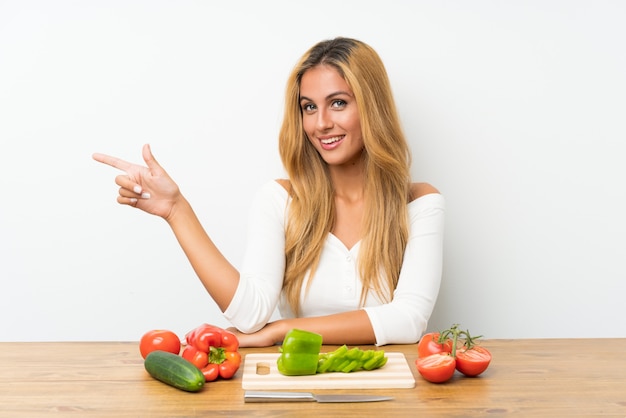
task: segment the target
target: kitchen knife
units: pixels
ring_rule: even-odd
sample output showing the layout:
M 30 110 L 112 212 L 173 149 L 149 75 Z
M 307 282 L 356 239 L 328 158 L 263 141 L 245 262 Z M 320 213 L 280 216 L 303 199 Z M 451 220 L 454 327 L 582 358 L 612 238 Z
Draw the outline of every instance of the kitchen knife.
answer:
M 372 402 L 392 400 L 392 397 L 384 396 L 361 395 L 351 394 L 323 395 L 317 395 L 307 392 L 292 392 L 270 391 L 246 391 L 244 394 L 244 400 L 246 403 L 261 402 L 308 402 L 331 403 L 358 402 Z

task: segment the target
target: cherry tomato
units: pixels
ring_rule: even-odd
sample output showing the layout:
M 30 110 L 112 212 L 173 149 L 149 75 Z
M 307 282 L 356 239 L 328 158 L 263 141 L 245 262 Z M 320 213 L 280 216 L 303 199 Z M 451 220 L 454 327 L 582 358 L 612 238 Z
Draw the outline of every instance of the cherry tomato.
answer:
M 179 355 L 181 344 L 179 337 L 174 332 L 166 330 L 151 330 L 143 335 L 140 341 L 140 352 L 144 360 L 148 354 L 153 351 L 160 350 Z
M 478 376 L 486 370 L 490 363 L 492 357 L 490 352 L 485 348 L 481 346 L 474 346 L 468 350 L 462 349 L 456 351 L 456 369 L 465 375 L 471 377 Z
M 435 332 L 424 335 L 420 340 L 418 344 L 418 357 L 423 358 L 428 356 L 432 354 L 441 353 L 451 353 L 452 349 L 452 341 L 448 338 L 443 344 L 439 344 L 438 341 L 440 334 L 441 333 Z
M 421 358 L 416 359 L 416 365 L 419 373 L 428 381 L 434 383 L 442 383 L 448 381 L 454 375 L 456 363 L 456 359 L 448 354 L 440 353 L 437 353 Z

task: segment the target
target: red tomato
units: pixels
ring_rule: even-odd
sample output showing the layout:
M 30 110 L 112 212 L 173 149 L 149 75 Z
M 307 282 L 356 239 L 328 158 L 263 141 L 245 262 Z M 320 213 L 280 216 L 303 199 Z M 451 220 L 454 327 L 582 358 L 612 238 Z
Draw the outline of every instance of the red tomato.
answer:
M 177 335 L 171 331 L 165 330 L 151 330 L 143 335 L 140 341 L 140 352 L 144 360 L 148 354 L 153 351 L 160 350 L 179 355 L 181 343 Z
M 468 350 L 463 349 L 457 350 L 456 357 L 456 369 L 465 375 L 471 377 L 478 376 L 486 370 L 490 363 L 492 357 L 489 351 L 485 348 L 481 346 L 474 346 Z
M 418 357 L 422 358 L 428 356 L 432 354 L 441 353 L 451 353 L 452 349 L 452 341 L 448 338 L 443 344 L 439 344 L 438 341 L 440 333 L 428 333 L 423 336 L 420 340 L 418 344 Z
M 454 358 L 448 354 L 436 353 L 423 358 L 419 358 L 416 360 L 416 364 L 418 371 L 427 381 L 435 383 L 442 383 L 448 381 L 454 375 L 456 363 L 455 358 Z

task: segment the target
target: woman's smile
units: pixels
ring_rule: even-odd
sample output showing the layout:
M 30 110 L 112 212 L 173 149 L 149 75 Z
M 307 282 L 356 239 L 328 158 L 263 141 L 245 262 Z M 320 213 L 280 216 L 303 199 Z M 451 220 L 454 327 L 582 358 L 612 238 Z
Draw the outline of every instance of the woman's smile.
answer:
M 321 143 L 323 148 L 326 150 L 330 150 L 335 148 L 339 146 L 339 145 L 345 137 L 345 135 L 338 135 L 334 136 L 330 136 L 318 137 Z

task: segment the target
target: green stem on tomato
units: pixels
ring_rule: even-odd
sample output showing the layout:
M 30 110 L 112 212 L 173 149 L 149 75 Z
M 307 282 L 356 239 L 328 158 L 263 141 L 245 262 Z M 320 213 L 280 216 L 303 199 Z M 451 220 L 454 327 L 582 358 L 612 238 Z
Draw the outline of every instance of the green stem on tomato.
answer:
M 477 343 L 474 341 L 482 337 L 482 335 L 474 337 L 471 336 L 468 330 L 463 331 L 458 328 L 459 324 L 453 324 L 451 328 L 445 330 L 440 332 L 438 343 L 440 344 L 444 344 L 448 338 L 452 340 L 452 347 L 451 356 L 456 358 L 456 349 L 458 341 L 460 335 L 464 337 L 464 341 L 463 344 L 466 350 L 470 349 Z

